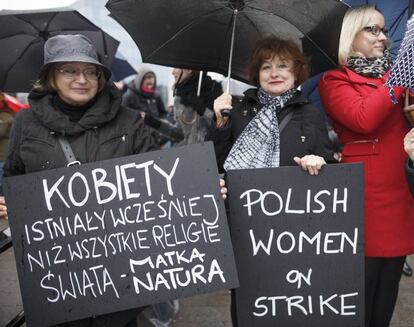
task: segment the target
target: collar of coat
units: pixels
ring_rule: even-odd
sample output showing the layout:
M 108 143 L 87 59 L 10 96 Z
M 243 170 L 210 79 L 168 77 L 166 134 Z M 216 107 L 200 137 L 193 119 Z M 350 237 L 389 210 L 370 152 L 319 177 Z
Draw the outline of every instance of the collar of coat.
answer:
M 284 107 L 296 105 L 302 105 L 309 104 L 310 102 L 309 98 L 300 91 L 298 90 L 292 98 L 286 103 Z M 252 101 L 253 101 L 261 106 L 257 94 L 258 89 L 256 88 L 247 89 L 244 93 L 246 99 Z
M 375 78 L 362 75 L 357 73 L 350 69 L 346 67 L 343 67 L 342 71 L 347 75 L 349 80 L 354 83 L 367 84 L 375 85 L 377 86 L 385 84 L 383 83 L 387 80 L 389 73 L 388 71 L 383 77 L 379 78 Z
M 53 99 L 56 93 L 45 92 L 41 93 L 32 91 L 29 96 L 30 109 L 37 119 L 44 125 L 52 131 L 56 132 L 63 135 L 76 135 L 82 133 L 86 130 L 90 129 L 97 128 L 113 120 L 121 109 L 121 103 L 122 99 L 121 94 L 117 88 L 111 83 L 107 83 L 106 87 L 97 96 L 95 103 L 89 108 L 78 122 L 70 121 L 67 115 L 53 107 Z

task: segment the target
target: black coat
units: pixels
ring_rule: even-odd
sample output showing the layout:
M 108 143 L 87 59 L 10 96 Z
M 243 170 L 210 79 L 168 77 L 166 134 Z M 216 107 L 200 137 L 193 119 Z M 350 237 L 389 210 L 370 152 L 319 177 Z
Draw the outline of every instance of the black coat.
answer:
M 309 154 L 317 155 L 322 157 L 328 162 L 336 162 L 333 156 L 333 150 L 329 138 L 323 113 L 309 102 L 308 98 L 300 93 L 296 93 L 288 102 L 278 115 L 278 119 L 279 125 L 290 112 L 294 113 L 286 126 L 283 130 L 280 137 L 280 166 L 285 166 L 296 165 L 293 159 L 295 156 L 302 157 Z M 231 111 L 231 115 L 230 120 L 224 128 L 213 128 L 212 139 L 214 143 L 219 171 L 223 172 L 223 165 L 233 144 L 250 121 L 261 108 L 260 102 L 257 97 L 257 89 L 249 89 L 244 93 L 244 97 L 235 105 Z
M 120 106 L 121 100 L 121 95 L 115 88 L 108 85 L 106 89 L 100 94 L 92 107 L 88 109 L 78 122 L 70 121 L 68 116 L 52 106 L 54 94 L 48 93 L 41 94 L 32 92 L 29 97 L 30 109 L 22 110 L 17 114 L 12 127 L 9 151 L 4 167 L 4 176 L 10 176 L 67 166 L 67 162 L 56 136 L 60 134 L 65 135 L 71 146 L 77 160 L 84 163 L 141 153 L 157 149 L 148 128 L 134 111 Z M 133 309 L 104 315 L 94 318 L 89 318 L 61 325 L 67 327 L 96 327 L 100 326 L 113 327 L 125 326 L 129 322 L 135 318 L 142 308 Z
M 167 113 L 165 106 L 159 94 L 158 93 L 150 94 L 146 94 L 136 89 L 133 82 L 129 84 L 128 83 L 126 92 L 123 96 L 123 105 L 129 108 L 142 112 L 148 113 L 157 118 L 164 117 Z
M 148 128 L 134 111 L 121 107 L 121 94 L 113 87 L 107 86 L 104 92 L 100 94 L 92 107 L 88 109 L 79 121 L 75 122 L 70 120 L 68 116 L 52 106 L 54 94 L 48 93 L 31 93 L 29 97 L 30 109 L 21 111 L 17 114 L 12 127 L 8 155 L 4 167 L 4 176 L 10 176 L 67 166 L 67 162 L 56 136 L 60 134 L 66 136 L 77 159 L 82 163 L 92 162 L 140 153 L 146 152 L 157 148 Z
M 412 160 L 408 159 L 407 160 L 405 164 L 405 170 L 407 181 L 411 193 L 414 197 L 414 166 Z

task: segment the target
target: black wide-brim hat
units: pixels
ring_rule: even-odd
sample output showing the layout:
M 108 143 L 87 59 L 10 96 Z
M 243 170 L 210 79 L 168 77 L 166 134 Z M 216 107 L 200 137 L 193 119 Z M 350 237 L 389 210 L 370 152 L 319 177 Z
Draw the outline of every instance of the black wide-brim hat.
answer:
M 99 62 L 97 53 L 94 46 L 86 36 L 78 34 L 76 35 L 57 35 L 48 39 L 45 43 L 44 48 L 44 63 L 39 72 L 39 77 L 46 73 L 51 64 L 69 62 L 81 62 L 94 64 L 102 68 L 106 80 L 109 80 L 111 76 L 111 71 L 101 63 Z

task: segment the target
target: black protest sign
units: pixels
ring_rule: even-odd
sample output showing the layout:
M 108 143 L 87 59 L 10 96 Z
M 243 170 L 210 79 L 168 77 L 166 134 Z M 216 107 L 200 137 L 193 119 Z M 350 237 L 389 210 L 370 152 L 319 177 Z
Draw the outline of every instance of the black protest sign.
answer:
M 179 298 L 238 286 L 237 276 L 224 206 L 220 194 L 219 180 L 212 143 L 205 143 L 163 151 L 159 151 L 77 166 L 12 177 L 4 180 L 4 189 L 6 197 L 22 297 L 28 326 L 46 326 Z
M 229 171 L 228 178 L 230 209 L 230 225 L 233 244 L 239 276 L 240 286 L 236 291 L 236 301 L 239 326 L 269 326 L 300 327 L 307 326 L 330 327 L 350 327 L 363 326 L 364 307 L 363 190 L 363 165 L 350 164 L 344 165 L 326 165 L 318 176 L 311 176 L 298 167 L 284 167 L 269 169 L 254 169 Z

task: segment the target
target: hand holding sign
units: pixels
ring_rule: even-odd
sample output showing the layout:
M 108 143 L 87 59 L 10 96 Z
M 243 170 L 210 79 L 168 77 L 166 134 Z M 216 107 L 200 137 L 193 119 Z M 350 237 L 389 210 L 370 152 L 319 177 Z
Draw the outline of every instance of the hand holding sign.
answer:
M 363 179 L 362 167 L 358 165 L 338 165 L 325 166 L 318 178 L 312 177 L 293 167 L 235 170 L 228 172 L 231 232 L 241 286 L 235 290 L 238 322 L 238 326 L 271 326 L 276 325 L 294 327 L 304 326 L 335 327 L 363 326 L 364 311 L 363 197 L 362 183 Z
M 310 175 L 318 175 L 323 165 L 326 165 L 326 162 L 323 157 L 318 156 L 314 155 L 305 155 L 305 156 L 301 158 L 297 157 L 294 157 L 294 161 L 300 166 L 301 166 L 303 170 L 307 171 Z
M 4 196 L 0 196 L 0 219 L 8 219 L 7 208 Z
M 10 214 L 10 223 L 14 239 L 22 240 L 14 244 L 23 302 L 28 326 L 49 325 L 96 315 L 123 310 L 206 292 L 236 287 L 238 283 L 223 203 L 220 197 L 226 194 L 225 186 L 219 187 L 217 169 L 211 142 L 77 166 L 14 177 L 5 179 L 4 183 Z

